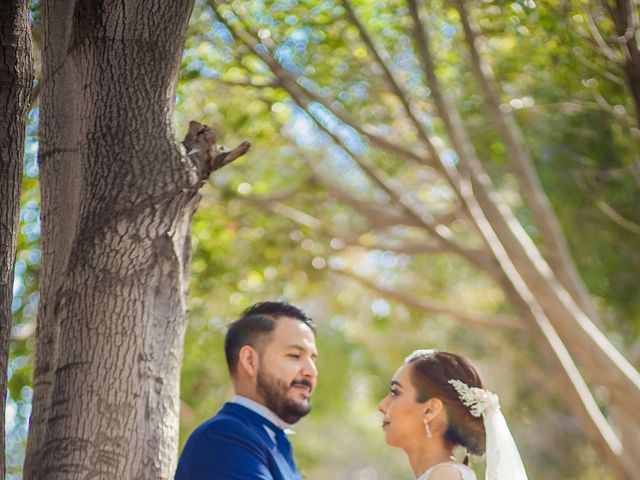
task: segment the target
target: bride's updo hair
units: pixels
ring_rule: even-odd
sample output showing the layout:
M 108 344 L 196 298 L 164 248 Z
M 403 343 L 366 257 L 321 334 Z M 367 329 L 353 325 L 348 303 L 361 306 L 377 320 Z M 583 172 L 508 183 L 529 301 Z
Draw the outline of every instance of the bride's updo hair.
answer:
M 417 350 L 406 358 L 404 362 L 411 366 L 410 373 L 411 381 L 417 392 L 416 401 L 421 403 L 435 397 L 442 401 L 446 409 L 449 424 L 444 437 L 446 442 L 454 446 L 459 445 L 465 447 L 468 453 L 476 455 L 481 455 L 485 453 L 486 435 L 482 417 L 474 417 L 462 402 L 453 386 L 449 384 L 449 380 L 458 379 L 471 387 L 484 388 L 479 373 L 469 360 L 462 356 L 449 352 L 433 350 Z

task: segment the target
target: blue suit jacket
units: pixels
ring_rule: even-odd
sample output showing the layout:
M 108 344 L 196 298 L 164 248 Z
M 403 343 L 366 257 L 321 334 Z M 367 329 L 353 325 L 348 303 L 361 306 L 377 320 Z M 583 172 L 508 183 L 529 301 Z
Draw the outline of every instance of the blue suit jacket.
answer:
M 288 462 L 284 455 L 277 448 L 276 443 L 266 428 L 275 433 L 281 430 L 264 417 L 241 405 L 227 402 L 216 415 L 198 427 L 189 437 L 181 455 L 174 480 L 300 480 L 301 476 L 296 467 Z

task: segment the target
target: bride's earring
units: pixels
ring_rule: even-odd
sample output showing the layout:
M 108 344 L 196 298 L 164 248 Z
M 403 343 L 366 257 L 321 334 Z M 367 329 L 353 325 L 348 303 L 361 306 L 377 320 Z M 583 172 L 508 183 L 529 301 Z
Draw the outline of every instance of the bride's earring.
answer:
M 432 433 L 430 428 L 429 425 L 428 421 L 425 418 L 424 421 L 426 435 L 428 438 L 432 438 Z

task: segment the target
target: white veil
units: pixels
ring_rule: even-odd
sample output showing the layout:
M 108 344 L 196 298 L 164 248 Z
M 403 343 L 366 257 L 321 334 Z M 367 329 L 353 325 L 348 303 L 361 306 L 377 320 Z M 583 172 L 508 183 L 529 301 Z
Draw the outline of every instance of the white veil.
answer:
M 453 379 L 448 382 L 454 387 L 464 405 L 468 407 L 472 415 L 478 417 L 482 416 L 486 433 L 486 480 L 527 480 L 527 475 L 518 450 L 499 405 L 498 396 L 487 390 L 469 386 L 460 380 Z

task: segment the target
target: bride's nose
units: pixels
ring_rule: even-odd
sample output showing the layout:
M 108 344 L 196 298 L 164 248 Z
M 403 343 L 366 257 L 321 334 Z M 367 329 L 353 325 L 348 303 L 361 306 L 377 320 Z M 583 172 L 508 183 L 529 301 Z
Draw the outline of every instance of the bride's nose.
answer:
M 378 409 L 381 413 L 385 414 L 386 412 L 386 405 L 388 398 L 388 396 L 387 396 L 380 401 L 378 405 Z

